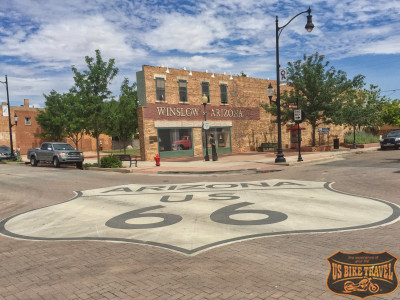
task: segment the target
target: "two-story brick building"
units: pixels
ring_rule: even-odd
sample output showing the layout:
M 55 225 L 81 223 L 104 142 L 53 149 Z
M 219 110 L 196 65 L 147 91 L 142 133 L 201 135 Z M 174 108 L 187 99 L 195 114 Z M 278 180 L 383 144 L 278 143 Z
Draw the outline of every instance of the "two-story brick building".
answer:
M 203 128 L 204 114 L 204 107 L 202 103 L 202 96 L 207 95 L 206 114 L 207 120 L 210 124 L 210 128 L 207 132 L 209 138 L 212 132 L 217 142 L 217 153 L 236 153 L 254 151 L 263 142 L 277 142 L 277 130 L 276 117 L 267 113 L 261 106 L 269 101 L 266 91 L 270 82 L 276 88 L 276 81 L 229 75 L 152 66 L 143 66 L 141 71 L 137 72 L 137 86 L 139 107 L 138 112 L 139 133 L 141 148 L 142 160 L 152 160 L 157 153 L 162 158 L 185 156 L 203 157 L 205 150 L 205 132 Z M 290 148 L 291 132 L 283 128 L 282 143 L 284 148 Z M 308 143 L 310 139 L 310 129 L 306 127 L 303 142 Z M 188 139 L 191 143 L 183 145 L 180 141 Z M 288 87 L 282 86 L 281 93 Z
M 10 112 L 12 123 L 14 125 L 13 116 L 18 115 L 18 121 L 17 125 L 12 127 L 12 131 L 13 147 L 15 151 L 19 148 L 21 154 L 26 154 L 29 148 L 36 148 L 40 146 L 43 141 L 40 137 L 41 129 L 35 118 L 40 111 L 45 109 L 43 108 L 34 108 L 29 106 L 29 99 L 24 99 L 24 105 L 18 106 L 10 106 Z M 10 146 L 10 138 L 9 123 L 7 103 L 5 102 L 1 102 L 2 110 L 0 116 L 0 145 L 5 145 Z M 96 140 L 88 135 L 84 135 L 79 144 L 79 149 L 86 151 L 94 151 L 96 148 Z M 112 146 L 111 136 L 101 135 L 100 137 L 101 147 L 105 150 L 111 150 Z M 74 145 L 68 138 L 66 141 L 73 145 Z

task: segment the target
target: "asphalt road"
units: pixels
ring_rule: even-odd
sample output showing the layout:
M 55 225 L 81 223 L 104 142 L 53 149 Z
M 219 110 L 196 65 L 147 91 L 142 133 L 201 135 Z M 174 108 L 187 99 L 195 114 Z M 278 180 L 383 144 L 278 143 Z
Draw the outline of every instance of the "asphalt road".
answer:
M 301 234 L 261 238 L 232 243 L 213 248 L 194 256 L 187 256 L 161 248 L 137 244 L 84 241 L 36 241 L 15 239 L 0 234 L 0 299 L 195 299 L 319 299 L 344 299 L 329 291 L 325 284 L 330 267 L 325 259 L 340 250 L 346 252 L 381 252 L 386 250 L 400 258 L 399 246 L 400 224 L 398 223 L 362 230 L 341 232 Z M 315 164 L 308 164 L 285 167 L 279 172 L 260 174 L 241 174 L 174 176 L 158 175 L 154 176 L 88 171 L 83 171 L 72 168 L 33 167 L 13 164 L 0 165 L 0 220 L 17 214 L 63 202 L 74 197 L 74 192 L 130 184 L 149 184 L 166 185 L 186 183 L 207 182 L 211 183 L 257 181 L 273 179 L 334 182 L 331 187 L 342 192 L 385 200 L 400 205 L 399 189 L 400 177 L 400 151 L 375 151 L 346 156 L 344 160 Z M 373 297 L 377 299 L 399 299 L 400 294 L 398 290 L 392 294 Z

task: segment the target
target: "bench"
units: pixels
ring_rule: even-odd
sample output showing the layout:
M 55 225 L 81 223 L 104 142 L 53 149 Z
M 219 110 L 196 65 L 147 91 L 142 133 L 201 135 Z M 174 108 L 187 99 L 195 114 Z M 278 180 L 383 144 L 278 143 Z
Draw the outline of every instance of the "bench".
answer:
M 279 146 L 278 145 L 277 143 L 272 143 L 266 142 L 268 143 L 261 143 L 260 147 L 258 147 L 258 151 L 261 152 L 263 152 L 264 149 L 275 149 Z
M 130 162 L 130 166 L 129 167 L 133 166 L 132 165 L 132 158 L 130 154 L 114 154 L 112 155 L 116 157 L 121 161 L 128 161 Z M 137 156 L 134 157 L 135 167 L 137 167 Z

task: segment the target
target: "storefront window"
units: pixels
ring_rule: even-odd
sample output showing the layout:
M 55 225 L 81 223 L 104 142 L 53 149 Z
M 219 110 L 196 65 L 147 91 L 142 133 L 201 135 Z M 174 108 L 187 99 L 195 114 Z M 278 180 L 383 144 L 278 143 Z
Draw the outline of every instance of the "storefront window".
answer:
M 221 128 L 210 128 L 207 132 L 208 144 L 208 148 L 211 149 L 210 140 L 211 134 L 213 134 L 216 142 L 217 152 L 222 153 L 230 153 L 231 151 L 230 129 L 229 127 L 225 127 Z M 205 138 L 204 140 L 205 133 L 203 129 L 202 133 L 203 137 L 202 136 L 203 144 L 203 149 L 205 149 Z
M 159 150 L 161 154 L 161 152 L 174 151 L 193 150 L 192 145 L 192 128 L 174 128 L 172 129 L 158 129 L 158 136 Z

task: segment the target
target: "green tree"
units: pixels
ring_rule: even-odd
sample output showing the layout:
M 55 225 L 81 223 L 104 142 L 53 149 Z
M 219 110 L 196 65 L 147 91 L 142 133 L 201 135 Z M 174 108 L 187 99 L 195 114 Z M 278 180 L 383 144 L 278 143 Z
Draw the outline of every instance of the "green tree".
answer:
M 86 124 L 86 115 L 79 97 L 71 93 L 60 94 L 53 90 L 52 90 L 49 95 L 44 95 L 45 99 L 46 109 L 40 112 L 36 117 L 37 122 L 41 127 L 44 132 L 40 135 L 44 139 L 54 141 L 62 141 L 66 138 L 70 138 L 78 150 L 79 146 L 79 141 L 81 140 Z
M 400 101 L 399 99 L 396 99 L 392 100 L 388 100 L 383 110 L 382 114 L 382 118 L 385 123 L 394 126 L 400 126 Z
M 100 166 L 99 141 L 99 135 L 104 132 L 105 124 L 101 118 L 104 107 L 104 101 L 111 98 L 112 94 L 108 87 L 111 82 L 118 72 L 118 68 L 115 67 L 115 60 L 110 58 L 108 62 L 106 62 L 102 59 L 100 50 L 95 50 L 96 55 L 95 59 L 86 55 L 85 59 L 88 69 L 80 73 L 74 65 L 72 68 L 74 75 L 75 85 L 72 92 L 81 98 L 84 103 L 88 118 L 87 119 L 86 132 L 96 139 L 97 161 Z
M 286 92 L 281 96 L 282 114 L 282 123 L 286 122 L 293 118 L 293 109 L 289 108 L 288 103 L 295 103 L 298 97 L 299 107 L 305 114 L 305 121 L 311 125 L 312 129 L 312 145 L 315 146 L 316 142 L 316 131 L 319 125 L 324 124 L 328 124 L 332 122 L 332 118 L 345 99 L 345 95 L 348 90 L 358 86 L 363 82 L 364 76 L 360 75 L 355 76 L 352 80 L 347 79 L 346 73 L 340 70 L 336 70 L 333 66 L 329 66 L 329 62 L 324 60 L 325 57 L 317 52 L 310 56 L 304 55 L 303 60 L 288 63 L 288 72 L 289 86 L 293 88 L 290 92 Z M 276 107 L 269 105 L 262 105 L 269 112 L 276 115 Z
M 74 144 L 76 149 L 79 149 L 79 141 L 83 138 L 84 130 L 87 126 L 87 111 L 85 111 L 85 106 L 80 96 L 71 92 L 69 93 L 63 94 L 63 101 L 65 109 L 64 113 L 67 120 L 65 126 L 66 136 L 72 140 Z
M 60 141 L 64 140 L 67 135 L 65 129 L 65 125 L 67 121 L 65 113 L 65 105 L 63 101 L 63 96 L 54 90 L 52 90 L 48 95 L 44 94 L 45 100 L 46 109 L 40 111 L 38 115 L 35 118 L 42 130 L 42 132 L 40 135 L 42 139 L 50 141 Z
M 362 89 L 363 85 L 356 88 L 350 89 L 346 92 L 346 101 L 342 103 L 341 108 L 337 110 L 333 118 L 334 122 L 337 124 L 342 124 L 351 126 L 353 130 L 354 142 L 355 145 L 355 137 L 356 129 L 359 129 L 364 126 L 372 128 L 383 124 L 382 113 L 385 102 L 385 97 L 380 97 L 380 91 L 375 85 L 370 85 L 370 90 Z
M 129 84 L 129 80 L 125 78 L 121 86 L 120 92 L 119 101 L 112 100 L 105 103 L 107 107 L 107 113 L 104 117 L 107 121 L 107 128 L 105 132 L 110 135 L 118 137 L 123 146 L 124 152 L 125 153 L 129 142 L 138 129 L 137 112 L 137 98 L 136 83 Z

